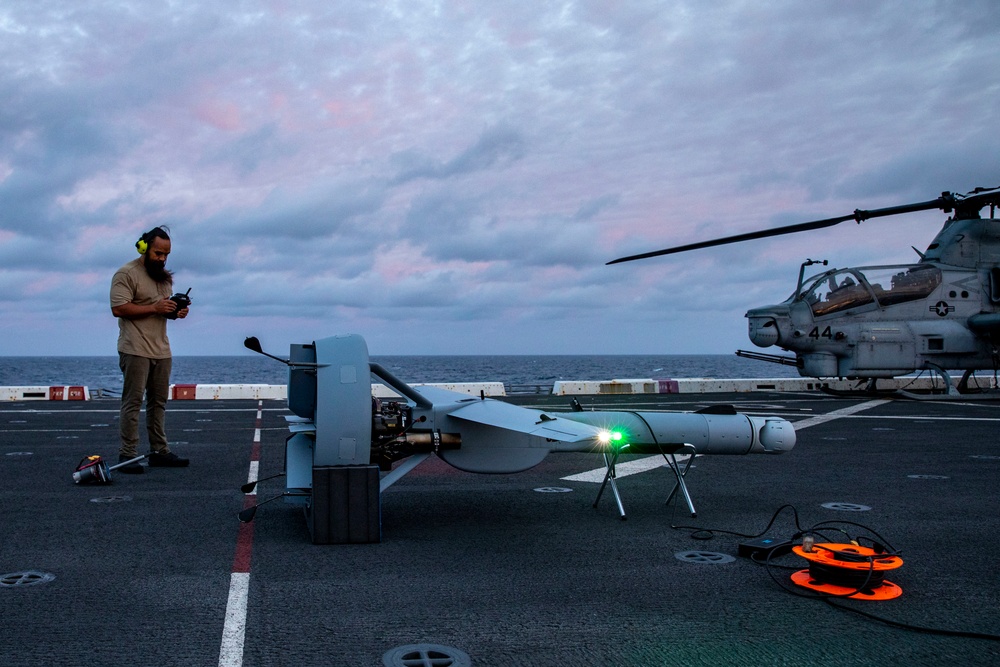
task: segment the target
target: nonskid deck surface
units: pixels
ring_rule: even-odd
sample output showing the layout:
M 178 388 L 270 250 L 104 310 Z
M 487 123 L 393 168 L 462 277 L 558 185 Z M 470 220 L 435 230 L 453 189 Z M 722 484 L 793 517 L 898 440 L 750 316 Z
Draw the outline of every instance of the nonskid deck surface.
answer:
M 701 541 L 675 524 L 758 534 L 781 505 L 794 504 L 803 527 L 827 520 L 855 521 L 875 530 L 900 551 L 905 564 L 890 577 L 904 592 L 894 601 L 845 603 L 899 622 L 955 630 L 1000 634 L 1000 586 L 995 575 L 1000 516 L 996 487 L 1000 465 L 1000 402 L 917 402 L 829 398 L 820 394 L 581 397 L 583 408 L 692 410 L 719 403 L 733 403 L 741 412 L 784 416 L 797 426 L 797 447 L 785 455 L 698 457 L 687 479 L 699 517 L 663 500 L 672 487 L 669 471 L 647 464 L 617 478 L 629 520 L 621 522 L 610 494 L 592 509 L 600 482 L 580 481 L 603 464 L 599 455 L 555 454 L 524 474 L 483 476 L 459 472 L 432 457 L 382 495 L 382 543 L 350 546 L 311 545 L 301 509 L 278 501 L 261 507 L 250 531 L 237 522 L 256 441 L 259 445 L 259 477 L 281 472 L 286 432 L 283 401 L 176 401 L 167 406 L 171 448 L 193 461 L 188 469 L 151 468 L 142 476 L 114 475 L 111 487 L 73 485 L 72 472 L 82 457 L 93 453 L 117 461 L 117 403 L 108 399 L 75 404 L 42 402 L 0 404 L 0 650 L 5 665 L 380 665 L 398 647 L 421 644 L 460 651 L 482 666 L 586 665 L 845 664 L 855 665 L 998 664 L 1000 642 L 933 635 L 891 627 L 785 591 L 759 566 L 742 557 L 725 563 L 743 538 L 720 533 Z M 570 399 L 520 396 L 516 402 L 563 409 Z M 797 530 L 787 510 L 768 535 L 788 538 Z M 262 500 L 282 492 L 281 478 L 257 486 Z M 233 622 L 234 582 L 243 582 L 246 591 Z M 780 563 L 805 568 L 805 561 L 789 555 Z

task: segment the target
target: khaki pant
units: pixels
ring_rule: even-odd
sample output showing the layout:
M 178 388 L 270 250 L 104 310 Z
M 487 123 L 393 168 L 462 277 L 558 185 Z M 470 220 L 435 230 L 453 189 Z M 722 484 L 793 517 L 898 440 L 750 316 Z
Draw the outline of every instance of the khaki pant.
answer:
M 165 431 L 165 407 L 168 396 L 172 359 L 154 359 L 119 353 L 120 363 L 124 381 L 121 400 L 120 419 L 120 434 L 121 440 L 120 455 L 130 458 L 138 457 L 139 431 L 139 416 L 144 396 L 146 400 L 146 413 L 145 418 L 148 437 L 151 452 L 165 454 L 169 452 Z

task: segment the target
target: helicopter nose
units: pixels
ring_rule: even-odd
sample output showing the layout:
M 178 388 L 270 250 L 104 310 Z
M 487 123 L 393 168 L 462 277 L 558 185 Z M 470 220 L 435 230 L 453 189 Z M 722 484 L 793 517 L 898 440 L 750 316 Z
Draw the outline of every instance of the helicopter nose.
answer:
M 778 343 L 779 337 L 779 332 L 776 321 L 773 317 L 760 317 L 748 316 L 749 337 L 752 343 L 759 347 L 769 347 Z

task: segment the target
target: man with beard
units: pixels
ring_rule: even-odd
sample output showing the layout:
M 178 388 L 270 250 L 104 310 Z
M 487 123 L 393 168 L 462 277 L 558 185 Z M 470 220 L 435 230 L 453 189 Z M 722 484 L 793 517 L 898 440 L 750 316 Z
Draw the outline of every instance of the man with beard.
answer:
M 135 245 L 141 256 L 120 268 L 113 277 L 110 293 L 110 302 L 113 315 L 118 318 L 120 331 L 117 346 L 124 383 L 121 400 L 119 463 L 137 457 L 139 440 L 139 417 L 144 395 L 146 400 L 146 425 L 150 448 L 149 465 L 156 467 L 183 467 L 189 465 L 189 459 L 179 457 L 169 450 L 164 425 L 165 406 L 168 396 L 172 357 L 166 330 L 168 318 L 186 318 L 188 308 L 177 310 L 177 303 L 170 299 L 173 285 L 172 273 L 164 267 L 172 246 L 167 230 L 157 226 L 143 235 Z M 144 473 L 144 468 L 137 462 L 116 470 L 128 474 Z

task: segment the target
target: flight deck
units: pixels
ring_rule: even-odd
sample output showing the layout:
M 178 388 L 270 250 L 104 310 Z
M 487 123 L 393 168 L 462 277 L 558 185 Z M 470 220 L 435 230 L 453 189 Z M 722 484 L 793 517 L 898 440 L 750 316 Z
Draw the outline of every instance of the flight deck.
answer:
M 911 401 L 882 398 L 834 398 L 815 392 L 758 392 L 754 394 L 578 396 L 582 409 L 691 411 L 726 403 L 744 414 L 781 416 L 796 426 L 796 448 L 782 455 L 698 456 L 685 476 L 698 517 L 678 498 L 665 505 L 675 480 L 660 456 L 622 454 L 616 476 L 627 521 L 608 492 L 593 506 L 606 471 L 600 454 L 553 453 L 525 473 L 489 475 L 461 472 L 432 456 L 382 493 L 380 543 L 354 545 L 312 545 L 302 509 L 279 499 L 260 506 L 253 523 L 240 524 L 239 511 L 280 494 L 284 459 L 287 406 L 282 400 L 171 401 L 166 412 L 171 449 L 193 461 L 188 469 L 149 468 L 144 475 L 114 474 L 109 486 L 77 486 L 71 474 L 86 454 L 117 461 L 117 400 L 0 403 L 0 651 L 5 665 L 453 665 L 506 666 L 825 665 L 993 665 L 1000 662 L 1000 641 L 969 634 L 1000 635 L 1000 598 L 994 542 L 999 531 L 1000 401 Z M 740 544 L 765 531 L 776 512 L 786 505 L 764 536 L 784 540 L 817 523 L 835 521 L 847 535 L 878 535 L 904 563 L 890 578 L 903 592 L 893 600 L 837 600 L 836 604 L 912 627 L 897 627 L 801 594 L 788 577 L 808 563 L 791 553 L 762 564 L 739 554 Z M 569 409 L 568 396 L 517 396 L 505 400 L 546 410 Z M 250 495 L 239 486 L 262 478 Z

